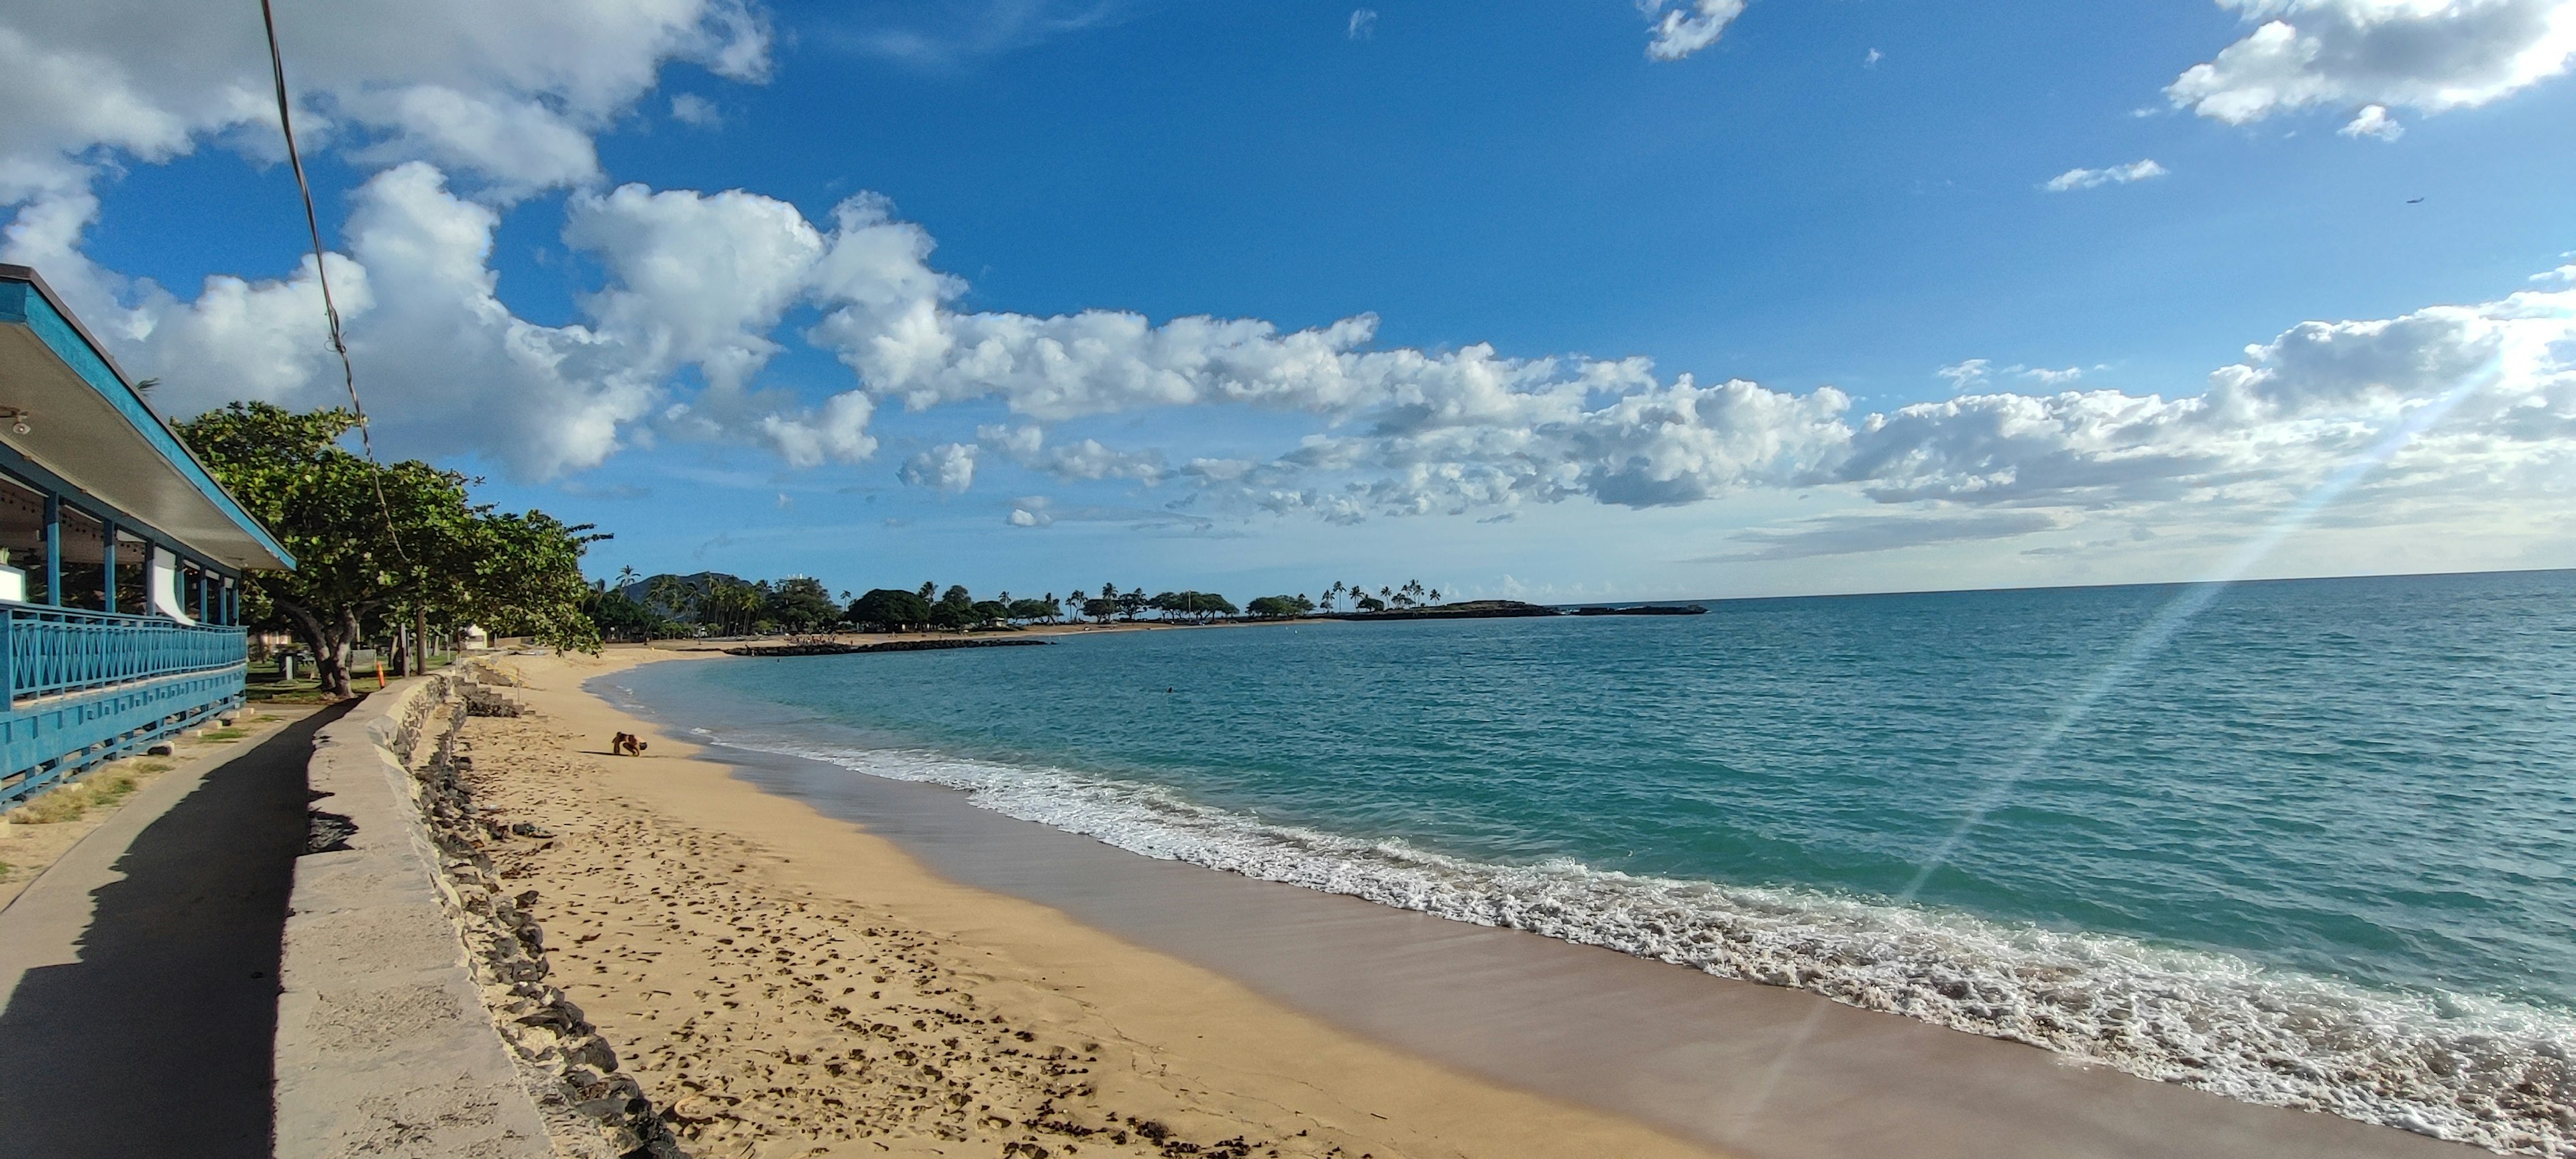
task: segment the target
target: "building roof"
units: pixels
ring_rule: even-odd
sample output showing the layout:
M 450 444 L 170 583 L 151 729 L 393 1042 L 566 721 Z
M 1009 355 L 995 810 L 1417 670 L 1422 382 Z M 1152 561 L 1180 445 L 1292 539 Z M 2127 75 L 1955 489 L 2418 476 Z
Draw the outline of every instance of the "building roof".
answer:
M 0 264 L 0 413 L 0 431 L 0 444 L 94 499 L 108 511 L 144 523 L 193 553 L 241 570 L 292 569 L 293 557 L 211 476 L 103 349 L 31 268 Z M 22 421 L 30 430 L 22 436 L 12 428 Z

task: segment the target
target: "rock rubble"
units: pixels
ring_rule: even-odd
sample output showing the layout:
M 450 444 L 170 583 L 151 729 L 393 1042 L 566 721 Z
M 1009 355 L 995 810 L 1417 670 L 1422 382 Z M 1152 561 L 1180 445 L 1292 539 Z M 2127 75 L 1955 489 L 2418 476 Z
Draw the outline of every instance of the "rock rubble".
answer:
M 687 1159 L 639 1083 L 621 1070 L 615 1051 L 560 989 L 550 984 L 543 928 L 526 912 L 539 897 L 534 889 L 513 893 L 506 888 L 487 849 L 516 840 L 551 840 L 553 834 L 533 824 L 502 825 L 476 806 L 459 770 L 468 762 L 452 753 L 454 731 L 465 715 L 515 717 L 524 709 L 478 681 L 451 677 L 445 697 L 426 698 L 427 716 L 412 725 L 418 748 L 431 750 L 413 768 L 423 815 L 440 854 L 442 900 L 461 937 L 471 971 L 498 1031 L 514 1053 L 525 1086 L 546 1121 L 558 1153 L 578 1159 Z

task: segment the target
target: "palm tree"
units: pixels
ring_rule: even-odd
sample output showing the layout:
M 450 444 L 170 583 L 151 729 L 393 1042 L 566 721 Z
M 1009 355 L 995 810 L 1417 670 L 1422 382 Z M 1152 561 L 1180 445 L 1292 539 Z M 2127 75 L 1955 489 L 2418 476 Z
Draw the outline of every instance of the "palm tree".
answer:
M 1428 594 L 1429 601 L 1435 604 L 1439 603 L 1441 599 L 1441 592 L 1437 589 L 1432 589 Z
M 638 578 L 638 571 L 630 564 L 621 567 L 616 580 L 616 586 L 621 590 Z

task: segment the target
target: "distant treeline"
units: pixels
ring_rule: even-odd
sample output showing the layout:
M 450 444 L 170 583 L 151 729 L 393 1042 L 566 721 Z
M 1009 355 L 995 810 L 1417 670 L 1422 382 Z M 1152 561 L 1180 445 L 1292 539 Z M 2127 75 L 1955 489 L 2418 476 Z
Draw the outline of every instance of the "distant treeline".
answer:
M 1442 594 L 1416 581 L 1380 587 L 1374 595 L 1358 583 L 1335 581 L 1317 600 L 1304 593 L 1260 596 L 1240 606 L 1219 593 L 1186 590 L 1149 595 L 1142 587 L 1123 589 L 1113 583 L 1063 596 L 1014 597 L 1008 590 L 980 600 L 966 586 L 926 582 L 913 589 L 877 588 L 855 595 L 846 589 L 836 595 L 818 579 L 798 575 L 772 581 L 750 581 L 720 572 L 641 577 L 629 567 L 614 582 L 598 581 L 585 608 L 606 639 L 629 640 L 691 636 L 806 635 L 838 631 L 894 632 L 994 630 L 1030 624 L 1157 621 L 1201 623 L 1230 618 L 1285 619 L 1322 613 L 1405 611 L 1438 604 Z

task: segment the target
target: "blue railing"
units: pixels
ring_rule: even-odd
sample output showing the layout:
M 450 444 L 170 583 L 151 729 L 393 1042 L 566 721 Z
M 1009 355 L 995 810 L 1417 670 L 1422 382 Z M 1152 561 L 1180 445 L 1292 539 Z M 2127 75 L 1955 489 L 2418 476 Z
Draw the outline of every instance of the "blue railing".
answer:
M 214 671 L 245 663 L 245 629 L 237 626 L 186 626 L 162 617 L 109 614 L 17 604 L 0 604 L 0 655 L 6 655 L 5 687 L 0 687 L 0 705 L 176 675 Z

